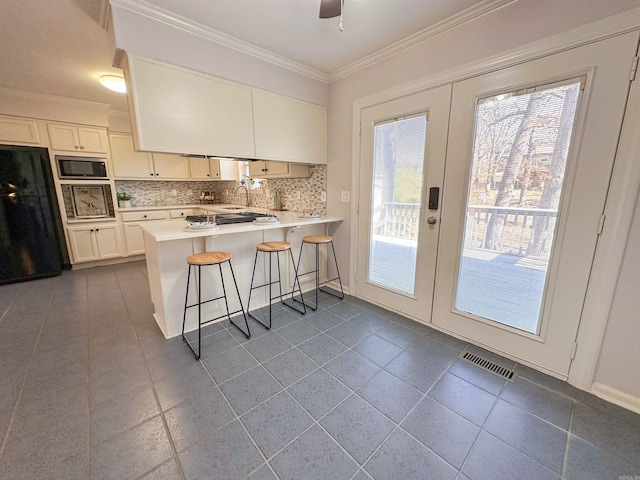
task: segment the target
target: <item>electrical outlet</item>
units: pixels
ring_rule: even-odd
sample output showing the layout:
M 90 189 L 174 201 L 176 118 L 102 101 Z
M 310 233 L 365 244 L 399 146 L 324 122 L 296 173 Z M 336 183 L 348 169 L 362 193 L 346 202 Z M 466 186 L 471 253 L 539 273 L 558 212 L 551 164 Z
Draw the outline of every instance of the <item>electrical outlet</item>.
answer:
M 350 191 L 342 191 L 341 194 L 341 202 L 345 203 L 349 203 L 350 201 Z
M 302 193 L 299 191 L 297 191 L 297 199 L 299 202 L 302 198 Z
M 322 191 L 320 195 L 320 201 L 322 202 L 326 202 L 327 200 L 327 196 L 326 191 Z
M 177 191 L 176 189 L 172 189 L 171 194 L 173 196 L 177 196 Z
M 188 189 L 187 191 L 187 195 L 190 196 L 192 196 L 193 192 L 192 189 Z

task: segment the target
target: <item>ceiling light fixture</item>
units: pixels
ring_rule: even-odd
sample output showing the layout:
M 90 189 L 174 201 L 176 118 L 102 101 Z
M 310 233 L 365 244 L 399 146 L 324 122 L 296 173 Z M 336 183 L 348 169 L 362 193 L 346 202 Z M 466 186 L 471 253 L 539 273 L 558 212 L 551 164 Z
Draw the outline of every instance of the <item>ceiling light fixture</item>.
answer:
M 104 87 L 113 91 L 120 93 L 126 93 L 126 86 L 124 77 L 119 75 L 114 75 L 110 74 L 100 76 L 99 81 Z

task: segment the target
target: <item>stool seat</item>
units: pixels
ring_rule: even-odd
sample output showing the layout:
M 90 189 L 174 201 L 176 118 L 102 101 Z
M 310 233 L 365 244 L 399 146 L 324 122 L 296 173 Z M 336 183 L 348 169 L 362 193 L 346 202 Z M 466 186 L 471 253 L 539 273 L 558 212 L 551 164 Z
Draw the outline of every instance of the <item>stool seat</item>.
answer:
M 221 263 L 228 261 L 232 257 L 231 253 L 222 251 L 215 251 L 211 252 L 204 252 L 192 255 L 186 258 L 189 265 L 213 265 Z
M 315 274 L 315 304 L 305 304 L 305 307 L 309 307 L 313 310 L 317 310 L 318 306 L 319 292 L 323 292 L 344 300 L 344 293 L 341 280 L 332 236 L 326 235 L 312 235 L 303 237 L 298 260 L 297 273 L 299 278 L 309 274 Z M 337 276 L 333 278 L 329 278 L 322 281 L 320 279 L 320 245 L 328 245 L 324 248 L 328 251 L 329 244 L 333 254 L 336 272 Z M 302 255 L 305 245 L 313 245 L 315 252 L 315 268 L 306 272 L 300 272 Z M 321 289 L 323 286 L 335 280 L 339 281 L 340 291 L 339 295 L 330 290 Z
M 256 247 L 258 251 L 267 252 L 278 252 L 285 251 L 291 248 L 291 244 L 288 242 L 284 242 L 275 241 L 271 242 L 258 243 Z
M 305 243 L 314 244 L 323 244 L 327 243 L 332 242 L 332 238 L 331 236 L 321 235 L 310 235 L 312 236 L 307 236 L 303 237 L 302 241 Z

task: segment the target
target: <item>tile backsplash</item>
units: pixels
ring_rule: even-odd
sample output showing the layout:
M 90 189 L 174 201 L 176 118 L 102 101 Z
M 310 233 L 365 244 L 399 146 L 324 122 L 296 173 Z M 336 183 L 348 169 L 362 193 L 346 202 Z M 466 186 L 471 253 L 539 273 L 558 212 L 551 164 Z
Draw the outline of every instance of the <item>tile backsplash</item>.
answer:
M 244 194 L 243 190 L 237 190 L 238 182 L 230 181 L 133 181 L 115 180 L 117 193 L 125 191 L 132 197 L 132 203 L 133 207 L 196 204 L 200 203 L 200 192 L 209 192 L 216 197 L 215 203 L 221 203 L 244 204 Z M 321 201 L 322 192 L 326 192 L 326 165 L 311 165 L 310 170 L 310 177 L 306 178 L 263 180 L 263 189 L 251 191 L 251 206 L 261 208 L 272 208 L 274 204 L 274 195 L 277 190 L 282 200 L 283 209 L 302 212 L 306 209 L 315 213 L 326 214 L 326 202 Z

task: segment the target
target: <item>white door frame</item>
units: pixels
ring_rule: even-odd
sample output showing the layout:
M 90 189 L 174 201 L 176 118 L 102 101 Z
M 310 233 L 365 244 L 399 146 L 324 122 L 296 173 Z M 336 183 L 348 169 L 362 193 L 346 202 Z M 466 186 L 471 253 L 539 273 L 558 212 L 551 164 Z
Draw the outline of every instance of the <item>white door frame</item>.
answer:
M 591 277 L 587 291 L 577 338 L 579 346 L 569 372 L 568 383 L 587 391 L 591 391 L 612 303 L 630 229 L 636 200 L 640 189 L 640 165 L 635 161 L 640 153 L 640 141 L 632 126 L 640 124 L 640 88 L 635 81 L 632 87 L 629 98 L 605 208 L 607 224 L 599 240 L 594 258 Z M 571 30 L 499 55 L 461 66 L 438 74 L 401 85 L 359 99 L 353 102 L 351 191 L 353 198 L 359 198 L 360 146 L 361 111 L 365 108 L 408 95 L 513 65 L 603 39 L 610 36 L 640 29 L 640 7 L 591 24 Z M 358 202 L 351 202 L 350 238 L 349 291 L 357 295 L 356 276 L 358 221 Z

